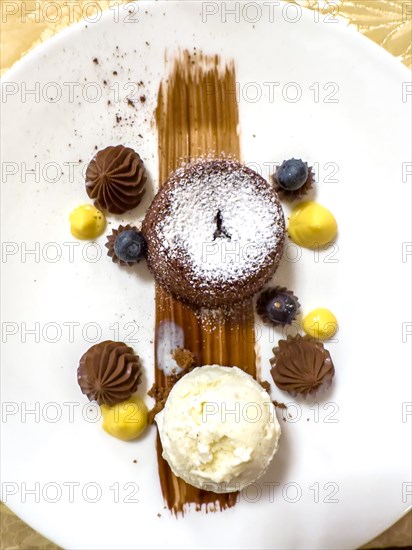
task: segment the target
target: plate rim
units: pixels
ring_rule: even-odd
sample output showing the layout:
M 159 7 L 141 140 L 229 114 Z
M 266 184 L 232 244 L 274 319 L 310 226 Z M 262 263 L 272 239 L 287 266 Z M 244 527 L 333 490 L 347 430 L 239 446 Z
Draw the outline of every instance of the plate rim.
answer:
M 86 26 L 103 24 L 111 15 L 111 9 L 107 8 L 102 11 L 102 16 L 97 22 L 89 23 L 84 20 L 78 21 L 59 31 L 49 38 L 41 42 L 15 62 L 1 77 L 1 83 L 12 82 L 17 77 L 34 62 L 38 61 L 41 57 L 57 44 L 64 42 L 75 36 Z M 410 71 L 400 58 L 395 57 L 384 48 L 373 41 L 359 31 L 344 18 L 339 15 L 340 25 L 330 25 L 330 32 L 340 32 L 351 36 L 351 40 L 358 40 L 359 45 L 363 44 L 364 52 L 368 55 L 375 56 L 377 62 L 386 63 L 392 71 L 399 71 L 400 78 L 410 78 Z M 33 526 L 30 519 L 25 518 L 26 514 L 17 513 L 12 504 L 3 504 L 36 532 L 50 541 L 58 545 L 43 530 Z M 164 4 L 182 4 L 182 1 L 170 0 L 135 0 L 129 4 L 151 6 L 159 8 Z M 408 505 L 399 517 L 376 535 L 376 538 L 412 511 L 412 505 Z M 314 11 L 301 5 L 303 17 L 309 18 Z M 186 0 L 187 4 L 197 4 L 197 0 Z M 247 4 L 249 0 L 239 0 L 239 4 Z M 287 0 L 282 0 L 282 3 L 288 3 Z M 7 103 L 1 107 L 7 108 Z

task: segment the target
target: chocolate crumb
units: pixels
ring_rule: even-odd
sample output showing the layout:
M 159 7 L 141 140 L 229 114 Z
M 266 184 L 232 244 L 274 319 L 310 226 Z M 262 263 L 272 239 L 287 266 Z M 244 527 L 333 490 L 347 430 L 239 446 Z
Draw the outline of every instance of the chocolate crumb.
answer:
M 113 75 L 117 76 L 118 74 L 118 72 L 117 71 L 113 71 Z
M 135 460 L 134 458 L 133 463 L 135 463 L 136 465 L 137 461 L 136 458 Z
M 261 381 L 260 384 L 264 390 L 265 390 L 269 393 L 270 393 L 271 387 L 269 382 L 267 381 Z
M 145 95 L 141 95 L 140 98 L 141 103 L 145 103 L 146 101 L 146 97 Z
M 287 410 L 287 406 L 283 403 L 280 403 L 275 400 L 274 399 L 273 403 L 276 408 Z
M 142 134 L 138 134 L 139 139 L 140 138 L 143 138 L 143 135 Z
M 195 365 L 195 358 L 194 354 L 190 351 L 186 349 L 180 348 L 175 348 L 172 352 L 172 356 L 173 358 L 181 369 L 186 370 Z
M 111 101 L 109 99 L 107 103 L 109 105 L 111 105 Z
M 178 374 L 174 374 L 166 378 L 166 386 L 158 386 L 155 382 L 147 394 L 155 400 L 155 404 L 148 414 L 148 424 L 153 424 L 156 414 L 164 408 L 165 404 L 171 390 L 176 383 L 178 381 L 185 375 L 193 370 L 196 366 L 195 359 L 193 353 L 188 350 L 177 348 L 172 352 L 172 355 L 175 360 L 184 370 Z M 177 351 L 179 359 L 182 357 L 182 367 L 179 362 L 175 355 Z M 183 365 L 187 365 L 184 369 Z M 185 360 L 183 362 L 183 356 Z
M 107 80 L 103 80 L 103 84 L 106 85 L 108 84 Z
M 93 58 L 93 63 L 97 65 L 98 63 L 99 65 L 99 61 L 98 58 Z
M 132 107 L 135 108 L 135 105 L 133 101 L 129 98 L 127 98 L 127 104 Z
M 98 146 L 96 144 L 95 146 L 95 150 L 98 150 Z
M 116 115 L 116 123 L 118 124 L 122 121 L 122 117 L 117 114 Z
M 159 514 L 158 512 L 157 517 L 159 517 L 160 519 L 161 515 L 160 512 Z
M 155 400 L 155 404 L 153 408 L 148 412 L 148 424 L 154 424 L 154 419 L 157 413 L 161 411 L 164 407 L 167 398 L 171 388 L 165 388 L 157 386 L 155 382 L 147 394 Z

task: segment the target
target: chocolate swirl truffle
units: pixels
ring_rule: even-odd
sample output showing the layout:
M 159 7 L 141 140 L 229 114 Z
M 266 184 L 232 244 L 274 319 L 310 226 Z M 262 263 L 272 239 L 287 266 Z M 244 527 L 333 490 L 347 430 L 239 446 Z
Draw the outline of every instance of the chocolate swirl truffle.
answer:
M 120 145 L 116 146 L 110 146 L 98 152 L 88 166 L 86 173 L 86 190 L 90 198 L 94 199 L 94 203 L 97 208 L 106 210 L 114 214 L 121 214 L 136 207 L 141 201 L 145 191 L 146 176 L 143 162 L 139 155 L 132 149 Z
M 78 380 L 82 393 L 86 394 L 89 400 L 96 400 L 100 405 L 105 404 L 111 406 L 126 400 L 136 391 L 141 379 L 141 366 L 139 358 L 130 347 L 123 343 L 111 341 L 105 341 L 91 347 L 80 359 L 78 370 Z
M 324 347 L 322 343 L 314 340 L 307 336 L 303 337 L 299 335 L 295 337 L 288 337 L 287 340 L 279 340 L 278 347 L 273 349 L 274 356 L 270 361 L 272 367 L 271 372 L 274 382 L 280 389 L 289 393 L 293 396 L 300 394 L 304 396 L 316 393 L 321 387 L 325 389 L 330 386 L 334 375 L 334 366 L 329 352 Z

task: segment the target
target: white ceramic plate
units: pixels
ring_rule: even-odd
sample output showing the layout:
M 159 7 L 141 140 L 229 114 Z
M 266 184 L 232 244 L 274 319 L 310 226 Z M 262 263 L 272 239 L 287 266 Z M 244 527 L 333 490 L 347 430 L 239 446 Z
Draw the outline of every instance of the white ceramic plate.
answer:
M 58 35 L 20 61 L 4 78 L 2 141 L 3 345 L 1 390 L 3 403 L 1 461 L 3 500 L 30 525 L 60 545 L 69 549 L 196 548 L 355 548 L 397 521 L 410 503 L 410 363 L 406 332 L 410 332 L 409 245 L 411 184 L 406 174 L 410 148 L 410 96 L 402 98 L 403 83 L 409 79 L 408 71 L 384 51 L 339 22 L 289 6 L 243 5 L 191 2 L 145 3 L 105 13 L 98 22 L 84 22 Z M 190 513 L 176 520 L 164 507 L 157 475 L 154 429 L 132 444 L 109 438 L 94 420 L 97 411 L 79 391 L 75 375 L 79 357 L 94 341 L 117 338 L 132 342 L 145 364 L 145 378 L 141 394 L 151 385 L 153 365 L 154 283 L 143 265 L 134 273 L 114 266 L 104 253 L 104 236 L 95 245 L 71 239 L 67 217 L 72 208 L 87 201 L 81 170 L 98 148 L 119 142 L 137 148 L 157 186 L 156 130 L 150 122 L 159 83 L 165 72 L 165 54 L 192 47 L 236 61 L 243 160 L 269 174 L 269 163 L 296 155 L 316 164 L 319 181 L 317 199 L 333 211 L 339 223 L 339 239 L 333 248 L 313 254 L 291 247 L 275 279 L 294 289 L 307 311 L 322 304 L 335 312 L 340 322 L 339 340 L 328 345 L 336 365 L 334 390 L 318 403 L 299 401 L 289 409 L 293 419 L 284 423 L 280 450 L 265 478 L 241 496 L 238 506 L 223 513 Z M 258 334 L 264 378 L 269 379 L 268 358 L 280 334 L 264 330 Z M 141 220 L 152 196 L 152 191 L 128 220 Z M 130 93 L 148 98 L 134 108 L 121 101 Z M 292 399 L 275 388 L 272 397 L 289 403 Z M 239 17 L 224 13 L 224 7 L 242 10 Z M 114 227 L 125 218 L 109 218 Z M 37 87 L 39 97 L 26 94 Z M 144 82 L 139 90 L 130 82 Z M 99 89 L 103 97 L 92 102 Z

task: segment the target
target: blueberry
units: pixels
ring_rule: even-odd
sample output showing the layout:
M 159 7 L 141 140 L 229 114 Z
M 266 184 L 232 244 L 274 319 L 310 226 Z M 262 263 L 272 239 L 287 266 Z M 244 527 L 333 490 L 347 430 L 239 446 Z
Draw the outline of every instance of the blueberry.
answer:
M 125 230 L 118 235 L 114 243 L 114 251 L 117 257 L 124 262 L 133 263 L 140 261 L 144 257 L 146 250 L 146 242 L 142 233 L 132 229 L 130 230 Z
M 296 298 L 292 295 L 282 291 L 280 291 L 275 294 L 270 296 L 266 304 L 266 309 L 268 317 L 272 322 L 284 325 L 290 324 L 295 318 L 299 308 L 299 304 Z
M 275 177 L 280 187 L 289 191 L 295 191 L 301 188 L 306 182 L 308 178 L 308 165 L 300 159 L 296 159 L 292 158 L 283 162 L 277 169 Z

